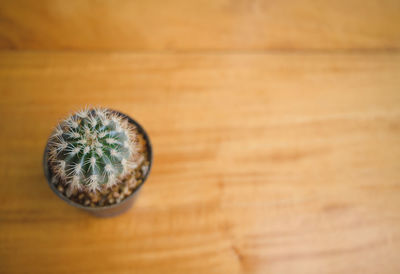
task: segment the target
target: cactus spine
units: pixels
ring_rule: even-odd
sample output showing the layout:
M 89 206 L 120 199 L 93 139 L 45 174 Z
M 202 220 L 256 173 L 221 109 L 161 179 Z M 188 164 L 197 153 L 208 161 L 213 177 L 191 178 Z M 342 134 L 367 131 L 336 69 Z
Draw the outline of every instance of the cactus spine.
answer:
M 130 169 L 135 167 L 136 163 L 132 162 L 132 158 L 135 152 L 136 141 L 136 130 L 129 124 L 127 120 L 109 110 L 100 108 L 84 110 L 70 116 L 65 120 L 58 124 L 49 140 L 48 156 L 54 175 L 60 179 L 65 185 L 69 185 L 74 189 L 85 191 L 95 191 L 104 187 L 111 187 L 119 182 L 122 177 L 128 173 Z

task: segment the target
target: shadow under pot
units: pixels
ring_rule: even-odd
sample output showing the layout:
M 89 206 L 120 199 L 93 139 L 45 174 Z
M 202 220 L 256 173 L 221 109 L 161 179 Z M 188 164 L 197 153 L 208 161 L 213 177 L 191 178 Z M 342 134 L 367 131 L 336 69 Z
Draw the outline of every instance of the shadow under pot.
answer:
M 140 124 L 127 115 L 114 110 L 104 109 L 92 109 L 75 113 L 60 123 L 49 138 L 44 152 L 43 161 L 44 173 L 49 186 L 57 196 L 72 206 L 82 209 L 98 217 L 108 217 L 118 215 L 128 210 L 136 199 L 151 170 L 152 162 L 152 146 L 148 135 Z

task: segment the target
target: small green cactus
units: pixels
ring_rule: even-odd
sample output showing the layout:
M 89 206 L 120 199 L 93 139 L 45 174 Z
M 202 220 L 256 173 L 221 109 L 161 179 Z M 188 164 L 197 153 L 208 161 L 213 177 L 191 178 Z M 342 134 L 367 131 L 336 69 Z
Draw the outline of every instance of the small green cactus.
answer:
M 50 165 L 52 168 L 54 176 L 60 179 L 65 185 L 69 185 L 74 189 L 85 191 L 94 191 L 104 188 L 111 187 L 119 182 L 122 177 L 128 173 L 130 169 L 136 167 L 136 163 L 131 160 L 135 152 L 136 142 L 136 130 L 130 125 L 126 119 L 109 110 L 100 108 L 95 109 L 84 110 L 70 116 L 65 120 L 58 124 L 49 140 L 48 154 Z

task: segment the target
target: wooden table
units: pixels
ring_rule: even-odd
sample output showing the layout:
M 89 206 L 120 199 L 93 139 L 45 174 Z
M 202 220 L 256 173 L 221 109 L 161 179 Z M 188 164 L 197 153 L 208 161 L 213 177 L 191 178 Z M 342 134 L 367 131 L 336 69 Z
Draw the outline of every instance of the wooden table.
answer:
M 0 273 L 309 273 L 400 273 L 400 1 L 307 1 L 195 1 L 34 1 L 22 0 L 0 2 L 0 240 Z M 69 206 L 54 195 L 46 184 L 42 169 L 42 154 L 48 135 L 59 119 L 87 104 L 115 108 L 136 118 L 149 132 L 154 148 L 154 167 L 135 206 L 127 213 L 116 218 L 98 219 Z

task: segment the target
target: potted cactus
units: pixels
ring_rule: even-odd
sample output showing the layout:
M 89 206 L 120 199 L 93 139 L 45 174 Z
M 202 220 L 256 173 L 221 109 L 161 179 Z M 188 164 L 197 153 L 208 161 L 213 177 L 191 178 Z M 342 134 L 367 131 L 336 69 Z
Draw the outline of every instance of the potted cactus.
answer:
M 86 109 L 73 114 L 58 124 L 48 140 L 44 154 L 44 172 L 51 189 L 63 200 L 76 207 L 84 209 L 98 216 L 112 216 L 123 212 L 131 206 L 139 190 L 145 181 L 150 171 L 152 160 L 152 151 L 148 136 L 144 130 L 138 123 L 128 116 L 119 112 L 103 108 L 96 108 L 92 109 Z

